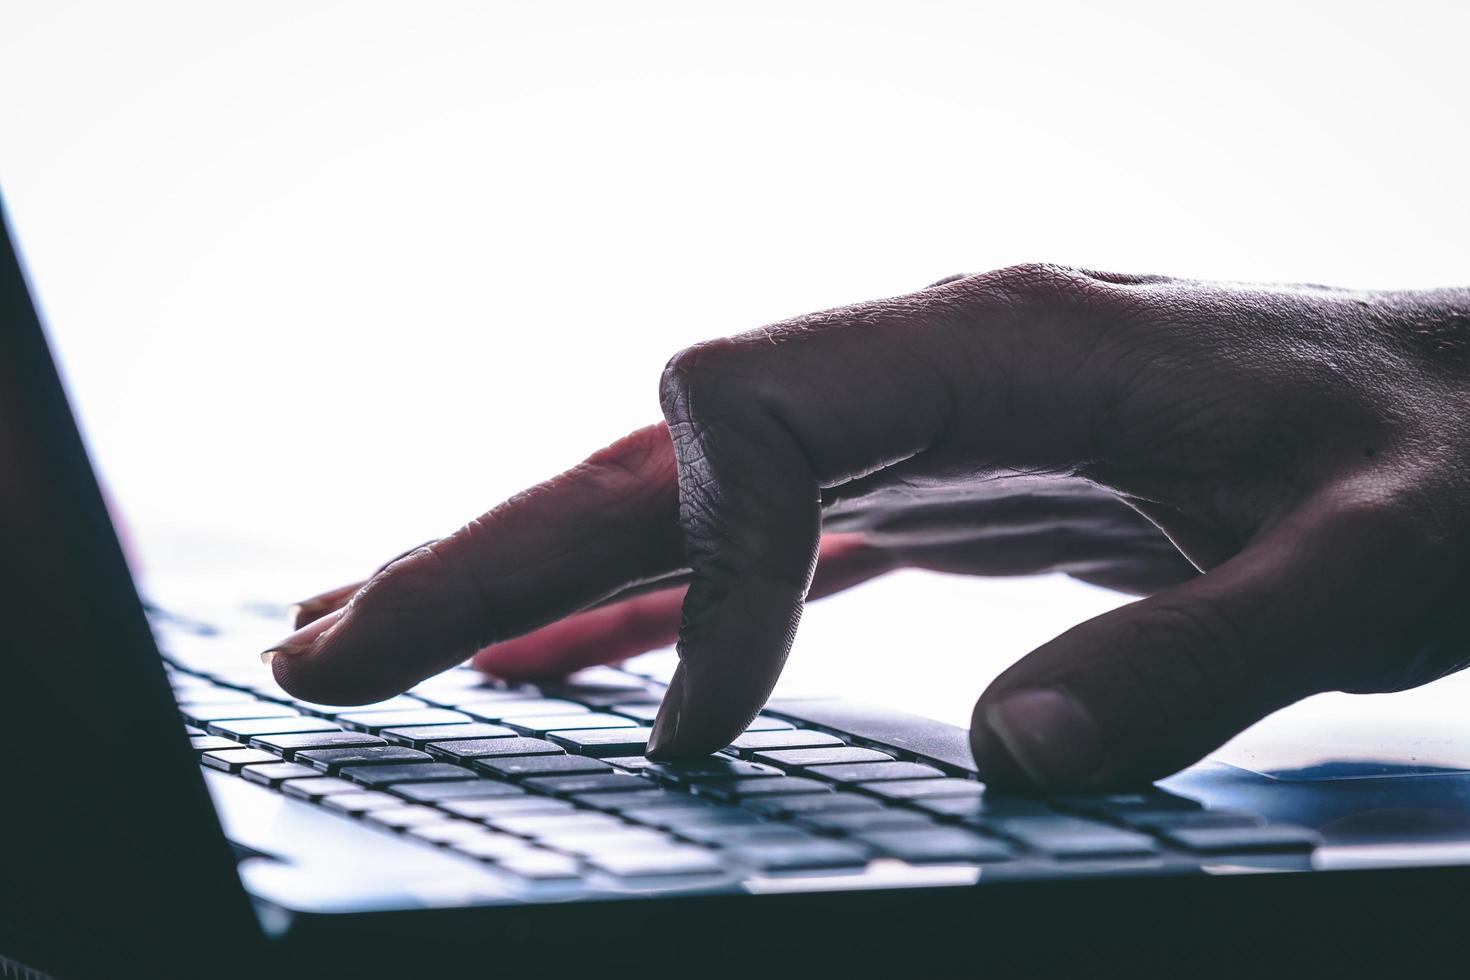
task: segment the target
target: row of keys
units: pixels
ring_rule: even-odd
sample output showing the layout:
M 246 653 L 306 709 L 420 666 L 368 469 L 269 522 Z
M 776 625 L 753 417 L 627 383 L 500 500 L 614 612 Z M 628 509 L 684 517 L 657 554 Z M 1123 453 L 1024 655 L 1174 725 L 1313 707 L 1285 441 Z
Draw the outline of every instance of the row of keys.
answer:
M 517 836 L 518 825 L 495 827 L 491 815 L 542 818 L 563 807 L 611 815 L 629 835 L 602 824 L 593 836 L 635 854 L 661 843 L 715 849 L 738 866 L 769 870 L 802 867 L 857 866 L 876 854 L 912 861 L 995 862 L 1013 857 L 1019 847 L 1061 858 L 1153 853 L 1159 849 L 1154 837 L 1203 853 L 1311 847 L 1315 838 L 1297 828 L 1265 827 L 1247 814 L 1219 819 L 1178 815 L 1168 822 L 1172 797 L 1157 792 L 1100 805 L 1095 797 L 1057 801 L 1081 815 L 1059 814 L 1039 801 L 986 796 L 982 785 L 877 748 L 850 746 L 828 732 L 804 730 L 777 719 L 763 719 L 719 756 L 684 765 L 654 764 L 641 757 L 656 704 L 627 701 L 629 691 L 616 688 L 598 703 L 553 708 L 567 714 L 537 714 L 559 700 L 484 688 L 451 670 L 443 690 L 412 692 L 433 707 L 374 706 L 373 710 L 336 709 L 338 724 L 319 725 L 323 718 L 270 709 L 264 718 L 207 718 L 208 707 L 192 715 L 212 732 L 248 737 L 253 749 L 196 743 L 215 765 L 297 795 L 292 786 L 328 785 L 340 792 L 318 796 L 334 808 L 366 817 L 382 808 L 405 809 L 372 822 L 464 838 L 465 828 L 430 831 L 435 812 L 456 825 L 471 819 L 489 831 Z M 180 699 L 197 694 L 194 705 L 236 705 L 218 710 L 235 715 L 243 704 L 191 683 Z

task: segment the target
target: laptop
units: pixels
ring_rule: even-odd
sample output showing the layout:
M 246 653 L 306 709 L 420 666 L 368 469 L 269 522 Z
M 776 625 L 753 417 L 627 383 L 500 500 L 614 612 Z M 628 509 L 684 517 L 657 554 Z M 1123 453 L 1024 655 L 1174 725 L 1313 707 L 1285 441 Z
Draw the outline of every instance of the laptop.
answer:
M 277 686 L 255 653 L 286 629 L 286 609 L 222 597 L 196 610 L 138 594 L 56 371 L 8 222 L 0 262 L 0 473 L 5 635 L 1 665 L 0 976 L 124 977 L 367 976 L 847 976 L 1237 974 L 1242 970 L 1433 971 L 1446 966 L 1470 875 L 1470 757 L 1452 724 L 1439 741 L 1424 736 L 1425 715 L 1358 727 L 1346 753 L 1288 736 L 1211 759 L 1155 786 L 1108 794 L 1043 798 L 989 794 L 977 778 L 964 729 L 876 706 L 822 698 L 779 698 L 723 753 L 688 763 L 650 763 L 640 750 L 673 663 L 665 652 L 535 686 L 498 683 L 460 666 L 381 704 L 345 708 L 297 701 Z

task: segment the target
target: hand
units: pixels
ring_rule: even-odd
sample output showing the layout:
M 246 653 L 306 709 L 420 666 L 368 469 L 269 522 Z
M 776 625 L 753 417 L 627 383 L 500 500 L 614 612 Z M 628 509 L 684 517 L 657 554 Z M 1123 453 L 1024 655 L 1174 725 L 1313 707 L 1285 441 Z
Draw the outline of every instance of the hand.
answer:
M 1076 627 L 1016 663 L 987 689 L 975 708 L 971 738 L 982 776 L 994 784 L 1083 789 L 1155 779 L 1191 763 L 1261 716 L 1319 690 L 1379 691 L 1415 685 L 1461 667 L 1470 651 L 1449 617 L 1465 599 L 1470 561 L 1470 292 L 1356 293 L 1313 287 L 1250 287 L 1024 266 L 944 283 L 912 295 L 813 315 L 681 352 L 664 372 L 661 394 L 673 451 L 661 428 L 645 429 L 378 573 L 341 608 L 316 620 L 273 649 L 276 677 L 291 692 L 318 701 L 367 702 L 403 689 L 485 647 L 480 661 L 504 669 L 576 666 L 587 654 L 586 642 L 540 644 L 561 651 L 548 661 L 524 656 L 537 631 L 635 614 L 687 572 L 678 668 L 649 744 L 652 755 L 709 753 L 737 735 L 771 692 L 813 582 L 832 588 L 903 562 L 980 571 L 1061 570 L 1163 591 Z M 1181 568 L 1150 532 L 1098 491 L 1114 495 L 1158 527 L 1202 575 Z M 581 612 L 637 590 L 647 595 Z
M 1082 581 L 1143 595 L 1198 574 L 1157 528 L 1111 494 L 1079 481 L 1052 479 L 985 484 L 967 499 L 955 501 L 908 500 L 900 507 L 829 510 L 823 524 L 844 530 L 824 533 L 808 601 L 828 596 L 895 569 L 914 568 L 986 576 L 1015 576 L 1064 571 Z M 474 666 L 495 677 L 516 680 L 556 679 L 588 666 L 617 662 L 676 642 L 688 575 L 682 572 L 646 585 L 630 587 L 586 610 L 483 648 L 470 659 Z M 367 582 L 359 582 L 307 599 L 293 607 L 297 629 L 343 607 Z M 660 459 L 665 473 L 672 468 L 673 448 L 664 425 L 637 432 L 606 452 L 648 451 Z M 672 508 L 667 520 L 678 520 Z

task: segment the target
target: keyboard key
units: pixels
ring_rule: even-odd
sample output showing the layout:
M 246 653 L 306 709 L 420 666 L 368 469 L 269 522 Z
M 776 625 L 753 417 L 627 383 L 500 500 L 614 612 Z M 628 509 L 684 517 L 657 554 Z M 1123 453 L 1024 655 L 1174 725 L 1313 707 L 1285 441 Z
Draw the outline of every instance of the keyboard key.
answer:
M 796 816 L 797 822 L 811 830 L 840 836 L 865 834 L 875 831 L 905 830 L 910 831 L 936 827 L 935 820 L 923 814 L 895 808 L 877 808 L 873 810 L 855 811 L 817 812 Z
M 907 798 L 912 805 L 941 819 L 958 821 L 964 823 L 975 823 L 1003 817 L 1056 815 L 1054 811 L 1038 800 L 988 793 L 976 795 Z M 875 783 L 864 787 L 867 792 L 880 793 L 882 789 L 894 784 Z
M 250 674 L 231 677 L 221 672 L 221 680 L 232 686 L 246 690 L 261 698 L 279 702 L 289 701 L 292 697 L 276 683 L 272 675 L 268 671 L 261 675 L 259 668 L 241 663 L 242 668 Z
M 804 830 L 789 824 L 768 822 L 740 825 L 698 824 L 684 826 L 675 831 L 679 836 L 706 847 L 725 848 L 755 844 L 808 842 L 817 838 Z
M 623 852 L 603 852 L 588 857 L 588 865 L 617 877 L 630 878 L 715 874 L 723 871 L 718 859 L 711 853 L 695 847 L 671 847 L 655 850 Z
M 586 832 L 554 833 L 538 838 L 537 843 L 557 851 L 584 857 L 607 853 L 624 853 L 638 851 L 659 851 L 679 847 L 679 841 L 663 832 L 651 828 L 623 826 L 616 830 Z
M 475 779 L 462 781 L 400 784 L 389 787 L 392 793 L 413 802 L 431 804 L 446 804 L 454 801 L 525 796 L 525 791 L 511 784 L 492 779 Z
M 576 812 L 576 808 L 567 801 L 525 794 L 518 797 L 508 797 L 456 800 L 446 800 L 440 804 L 440 809 L 468 819 L 484 820 L 513 815 L 550 815 Z
M 1057 858 L 1078 858 L 1146 854 L 1158 851 L 1158 845 L 1147 836 L 1096 822 L 1061 816 L 1037 816 L 997 819 L 991 824 L 1005 834 L 1036 850 Z
M 625 690 L 619 691 L 578 689 L 569 691 L 551 687 L 543 691 L 547 695 L 574 701 L 597 711 L 606 711 L 616 706 L 641 703 L 656 708 L 660 702 L 660 697 L 651 693 Z
M 406 695 L 399 695 L 385 700 L 364 705 L 329 705 L 294 699 L 289 703 L 303 712 L 334 718 L 347 713 L 360 713 L 405 710 L 418 710 L 426 707 L 425 702 Z
M 902 780 L 944 777 L 943 772 L 931 766 L 912 762 L 870 762 L 809 767 L 803 771 L 805 775 L 838 783 L 852 783 L 857 784 L 883 780 Z
M 563 795 L 568 795 L 581 806 L 616 813 L 631 809 L 643 809 L 660 806 L 684 806 L 694 799 L 688 794 L 649 785 L 647 780 L 638 780 L 636 784 L 626 784 L 622 789 L 615 791 L 605 790 Z M 553 777 L 557 778 L 602 780 L 610 777 L 604 776 L 584 777 Z M 701 801 L 701 805 L 707 808 L 711 805 Z
M 753 796 L 742 803 L 746 809 L 770 816 L 782 818 L 797 817 L 805 814 L 851 812 L 869 812 L 883 810 L 882 804 L 876 800 L 850 792 L 839 791 L 826 793 L 809 793 L 794 795 Z
M 305 749 L 347 748 L 385 745 L 382 739 L 361 732 L 327 731 L 265 735 L 257 736 L 251 739 L 251 746 L 272 751 L 292 760 L 298 750 Z
M 470 668 L 451 668 L 443 673 L 427 678 L 416 685 L 408 692 L 419 698 L 429 698 L 431 694 L 443 696 L 456 692 L 473 691 L 477 690 L 489 695 L 500 691 L 484 674 Z
M 763 795 L 773 796 L 832 792 L 830 785 L 810 779 L 783 776 L 774 778 L 760 778 L 696 783 L 693 788 L 696 793 L 716 799 L 729 801 L 742 800 Z
M 428 745 L 438 742 L 478 739 L 515 737 L 515 732 L 503 726 L 480 722 L 470 722 L 458 725 L 417 726 L 379 729 L 378 735 L 390 742 L 418 749 L 425 749 Z
M 581 811 L 561 814 L 501 815 L 488 818 L 488 822 L 498 830 L 534 839 L 559 834 L 614 831 L 626 828 L 626 824 L 610 815 Z
M 417 689 L 413 691 L 414 695 L 430 702 L 460 710 L 464 705 L 497 703 L 513 701 L 544 700 L 539 693 L 534 693 L 528 690 L 505 690 L 484 686 L 451 691 L 423 692 Z
M 453 760 L 467 760 L 491 757 L 554 755 L 564 754 L 564 749 L 544 740 L 516 736 L 508 738 L 481 738 L 468 740 L 433 743 L 426 747 L 432 755 Z
M 728 853 L 741 863 L 760 870 L 771 871 L 809 870 L 862 867 L 868 863 L 867 849 L 849 843 L 816 839 L 811 842 L 754 844 L 731 849 Z
M 537 716 L 552 716 L 589 713 L 587 708 L 574 702 L 552 699 L 507 699 L 474 702 L 459 705 L 458 709 L 479 719 L 496 722 L 506 718 Z
M 338 776 L 369 787 L 380 788 L 400 783 L 446 781 L 479 779 L 477 775 L 468 769 L 444 763 L 412 763 L 396 765 L 368 765 L 348 767 L 339 771 Z
M 204 737 L 206 734 L 204 730 L 195 726 L 187 723 L 184 727 L 186 735 L 193 737 Z
M 700 804 L 693 806 L 660 805 L 648 808 L 631 808 L 620 811 L 624 819 L 634 823 L 678 832 L 678 828 L 719 825 L 728 826 L 748 826 L 763 822 L 758 817 L 740 810 L 716 806 L 705 801 L 691 801 Z
M 397 808 L 403 805 L 402 800 L 386 793 L 378 792 L 333 793 L 322 798 L 320 803 L 326 808 L 354 816 L 362 814 L 374 809 Z
M 912 863 L 957 862 L 975 863 L 1009 860 L 1013 855 L 1012 849 L 1003 842 L 951 827 L 935 827 L 931 829 L 906 829 L 863 832 L 859 839 L 875 848 L 882 854 Z
M 684 785 L 692 785 L 704 782 L 775 778 L 784 776 L 783 771 L 771 766 L 719 756 L 711 756 L 702 759 L 676 762 L 651 762 L 644 771 L 662 782 Z
M 535 849 L 497 861 L 495 865 L 496 870 L 510 874 L 517 878 L 536 883 L 554 883 L 580 880 L 581 875 L 577 861 L 569 857 Z
M 1172 810 L 1163 812 L 1141 811 L 1126 812 L 1113 816 L 1131 828 L 1152 832 L 1179 829 L 1231 827 L 1255 827 L 1267 823 L 1263 817 L 1254 813 L 1231 810 Z
M 198 725 L 208 726 L 207 722 L 246 719 L 296 717 L 301 714 L 291 707 L 267 701 L 244 701 L 221 704 L 192 705 L 184 704 L 179 706 L 184 717 Z
M 751 758 L 756 761 L 780 767 L 787 770 L 821 765 L 851 763 L 893 762 L 893 757 L 887 753 L 872 749 L 847 746 L 774 750 L 755 753 Z
M 187 687 L 181 691 L 176 688 L 177 699 L 181 706 L 200 707 L 211 705 L 237 704 L 242 702 L 253 703 L 260 701 L 253 693 L 237 689 L 221 687 L 201 686 L 203 687 Z
M 1203 807 L 1198 801 L 1154 788 L 1136 792 L 1088 795 L 1075 795 L 1056 797 L 1048 801 L 1056 806 L 1090 813 L 1118 815 L 1128 812 L 1199 811 Z
M 795 749 L 837 747 L 843 746 L 842 740 L 830 734 L 809 730 L 790 729 L 758 732 L 747 732 L 731 743 L 729 749 L 742 758 L 750 758 L 753 753 L 781 749 Z
M 645 749 L 652 730 L 648 728 L 628 727 L 627 728 L 554 731 L 548 734 L 549 740 L 563 747 L 570 752 L 592 756 L 640 756 Z
M 361 787 L 348 781 L 332 777 L 320 777 L 289 780 L 281 786 L 286 795 L 315 802 L 326 796 L 348 792 L 361 792 Z
M 649 725 L 655 722 L 659 705 L 655 703 L 628 703 L 614 705 L 608 709 Z M 796 727 L 789 723 L 775 718 L 763 715 L 756 718 L 746 729 L 746 733 L 767 732 L 782 730 L 790 730 Z
M 529 778 L 522 781 L 521 785 L 536 792 L 568 797 L 580 794 L 619 793 L 638 790 L 652 785 L 649 780 L 623 773 L 609 771 L 584 775 L 567 775 Z
M 947 797 L 960 797 L 973 798 L 984 794 L 984 785 L 976 781 L 948 777 L 913 780 L 897 780 L 877 782 L 864 787 L 864 791 L 886 799 L 898 801 Z
M 390 764 L 430 763 L 434 761 L 429 754 L 401 746 L 381 744 L 356 747 L 313 749 L 302 749 L 295 754 L 295 761 L 323 772 L 336 773 L 349 766 L 385 765 Z
M 516 780 L 536 776 L 569 775 L 591 773 L 612 773 L 614 768 L 599 760 L 582 756 L 561 755 L 557 756 L 518 756 L 506 758 L 480 758 L 473 760 L 473 765 L 482 771 L 498 777 Z
M 637 723 L 630 719 L 615 715 L 598 713 L 515 716 L 505 718 L 502 723 L 520 734 L 544 738 L 550 732 L 637 728 Z
M 659 704 L 648 702 L 626 702 L 612 705 L 606 710 L 623 715 L 637 721 L 650 725 L 656 720 Z
M 289 717 L 228 720 L 210 722 L 206 727 L 212 733 L 245 741 L 259 735 L 307 732 L 338 731 L 341 727 L 334 722 L 323 718 L 297 715 Z
M 574 677 L 558 682 L 543 682 L 541 688 L 547 696 L 562 698 L 594 706 L 600 709 L 619 703 L 658 703 L 658 697 L 650 692 L 645 682 L 613 671 L 600 671 L 600 677 L 596 680 L 583 681 Z
M 391 829 L 401 831 L 410 828 L 445 822 L 449 820 L 444 814 L 430 807 L 424 806 L 406 805 L 397 807 L 386 807 L 368 811 L 365 816 L 369 822 Z
M 619 666 L 598 665 L 580 669 L 561 680 L 560 685 L 574 688 L 619 689 L 635 693 L 647 691 L 649 686 L 642 678 L 634 675 Z
M 241 770 L 241 775 L 248 781 L 275 787 L 287 780 L 303 778 L 314 778 L 319 775 L 318 771 L 295 763 L 283 762 L 276 762 L 270 764 L 248 765 Z
M 1321 845 L 1322 839 L 1316 832 L 1306 828 L 1282 824 L 1270 824 L 1262 826 L 1211 827 L 1182 827 L 1164 831 L 1162 835 L 1168 842 L 1192 851 L 1210 854 L 1238 853 L 1268 851 L 1306 851 Z
M 893 748 L 938 764 L 954 774 L 974 774 L 976 770 L 967 729 L 878 706 L 830 698 L 807 698 L 803 699 L 781 699 L 771 704 L 771 710 L 811 726 L 832 731 L 858 743 Z
M 215 735 L 199 735 L 190 738 L 191 745 L 196 753 L 201 753 L 222 750 L 237 749 L 241 747 L 240 743 L 230 739 Z
M 416 710 L 402 710 L 375 712 L 349 712 L 338 715 L 337 720 L 345 726 L 359 730 L 375 733 L 383 728 L 415 727 L 466 723 L 471 720 L 469 716 L 459 712 L 441 708 L 423 708 Z
M 226 750 L 207 752 L 200 757 L 201 763 L 207 767 L 233 773 L 239 772 L 242 766 L 263 763 L 273 763 L 279 761 L 277 756 L 263 750 L 235 746 Z
M 460 820 L 447 819 L 439 822 L 432 822 L 408 828 L 409 836 L 431 843 L 443 845 L 465 842 L 487 835 L 499 836 L 476 823 Z M 516 838 L 511 838 L 520 848 L 525 846 Z
M 622 769 L 637 773 L 645 771 L 650 764 L 650 760 L 643 756 L 603 756 L 603 760 Z
M 533 855 L 550 853 L 536 848 L 528 842 L 512 835 L 492 831 L 480 826 L 478 836 L 463 836 L 448 843 L 456 851 L 482 860 L 500 861 Z

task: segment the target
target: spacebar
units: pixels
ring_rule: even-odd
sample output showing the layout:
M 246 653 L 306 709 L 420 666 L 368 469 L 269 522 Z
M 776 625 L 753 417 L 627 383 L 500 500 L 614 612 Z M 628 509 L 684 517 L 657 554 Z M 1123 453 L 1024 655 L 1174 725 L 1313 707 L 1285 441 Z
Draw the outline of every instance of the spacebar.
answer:
M 856 742 L 895 747 L 952 772 L 972 774 L 977 772 L 970 747 L 968 730 L 931 719 L 871 704 L 840 699 L 814 698 L 775 698 L 764 709 L 767 713 L 816 728 L 826 729 Z

